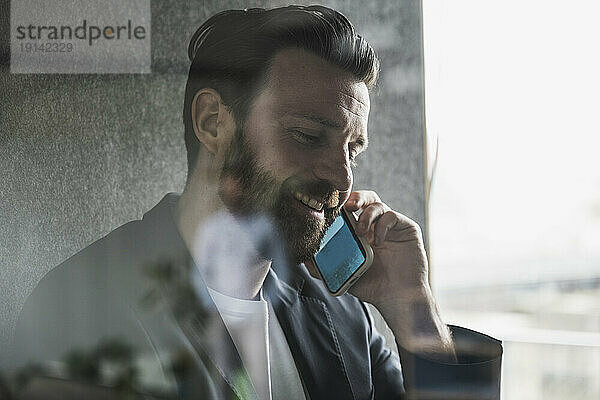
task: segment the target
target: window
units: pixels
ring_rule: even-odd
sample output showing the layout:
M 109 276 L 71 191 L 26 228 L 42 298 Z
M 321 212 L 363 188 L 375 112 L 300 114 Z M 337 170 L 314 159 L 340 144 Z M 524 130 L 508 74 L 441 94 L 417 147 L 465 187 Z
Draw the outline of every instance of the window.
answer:
M 466 0 L 448 2 L 424 1 L 425 93 L 430 156 L 439 148 L 430 199 L 430 230 L 432 283 L 446 321 L 477 329 L 504 340 L 503 399 L 598 399 L 600 394 L 600 171 L 597 152 L 600 147 L 600 124 L 597 119 L 600 59 L 596 49 L 600 28 L 595 20 L 599 10 L 597 3 L 580 1 L 567 3 L 535 1 L 476 2 Z

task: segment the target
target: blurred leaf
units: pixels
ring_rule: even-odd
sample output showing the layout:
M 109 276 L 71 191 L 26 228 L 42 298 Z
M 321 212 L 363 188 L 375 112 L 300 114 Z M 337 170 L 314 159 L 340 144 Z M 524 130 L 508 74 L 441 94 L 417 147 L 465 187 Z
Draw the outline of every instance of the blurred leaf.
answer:
M 64 360 L 66 364 L 68 373 L 70 378 L 87 382 L 96 382 L 100 379 L 99 365 L 99 361 L 94 351 L 87 353 L 78 349 L 77 350 L 73 350 L 67 354 Z

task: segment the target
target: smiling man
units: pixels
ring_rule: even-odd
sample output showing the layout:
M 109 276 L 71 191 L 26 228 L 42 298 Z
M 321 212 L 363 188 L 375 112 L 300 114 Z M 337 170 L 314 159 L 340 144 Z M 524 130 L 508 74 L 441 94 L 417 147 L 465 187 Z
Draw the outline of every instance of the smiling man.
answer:
M 379 64 L 374 51 L 341 13 L 319 6 L 270 9 L 232 10 L 215 15 L 197 30 L 188 46 L 191 63 L 184 104 L 185 135 L 189 172 L 183 195 L 168 195 L 141 220 L 125 225 L 60 265 L 45 277 L 26 304 L 20 319 L 15 349 L 21 360 L 42 360 L 66 363 L 67 377 L 103 387 L 118 387 L 102 373 L 106 355 L 96 348 L 104 339 L 119 337 L 130 350 L 127 367 L 136 372 L 127 389 L 184 398 L 338 399 L 453 398 L 499 398 L 501 345 L 493 339 L 463 328 L 445 326 L 439 314 L 429 287 L 427 260 L 418 224 L 390 208 L 372 191 L 353 191 L 353 159 L 368 146 L 369 91 L 376 82 Z M 312 259 L 326 230 L 343 208 L 360 212 L 357 233 L 367 237 L 374 251 L 374 264 L 345 296 L 331 297 L 316 276 Z M 365 302 L 375 305 L 392 329 L 399 348 L 399 356 L 386 347 Z M 94 353 L 95 376 L 79 374 L 71 352 L 73 348 Z M 159 283 L 148 278 L 147 265 L 158 265 Z M 163 299 L 163 308 L 144 307 L 157 297 Z M 56 383 L 29 379 L 40 387 Z M 148 372 L 153 364 L 159 366 L 155 375 Z M 36 391 L 31 383 L 24 390 Z

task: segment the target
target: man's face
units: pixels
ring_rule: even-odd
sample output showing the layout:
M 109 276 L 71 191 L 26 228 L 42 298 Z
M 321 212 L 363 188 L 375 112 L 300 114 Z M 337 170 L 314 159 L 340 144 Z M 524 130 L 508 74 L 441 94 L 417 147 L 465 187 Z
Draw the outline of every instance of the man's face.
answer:
M 241 214 L 265 213 L 273 217 L 284 237 L 287 249 L 294 262 L 303 262 L 315 254 L 326 229 L 332 223 L 351 190 L 353 179 L 351 164 L 353 158 L 366 148 L 369 105 L 368 91 L 364 82 L 358 82 L 348 74 L 311 53 L 294 49 L 282 51 L 275 56 L 265 86 L 252 105 L 243 127 L 239 127 L 226 154 L 221 177 L 223 199 L 230 209 Z

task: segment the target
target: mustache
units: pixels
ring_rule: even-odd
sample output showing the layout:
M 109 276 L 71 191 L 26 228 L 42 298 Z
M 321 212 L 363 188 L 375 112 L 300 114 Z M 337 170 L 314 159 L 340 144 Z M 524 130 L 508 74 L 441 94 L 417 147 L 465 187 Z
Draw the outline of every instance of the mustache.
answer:
M 324 208 L 329 209 L 337 208 L 342 205 L 340 204 L 341 192 L 328 182 L 324 180 L 311 180 L 311 181 L 294 176 L 292 176 L 284 181 L 282 185 L 282 191 L 285 193 L 292 193 L 299 192 L 317 200 L 324 204 Z

